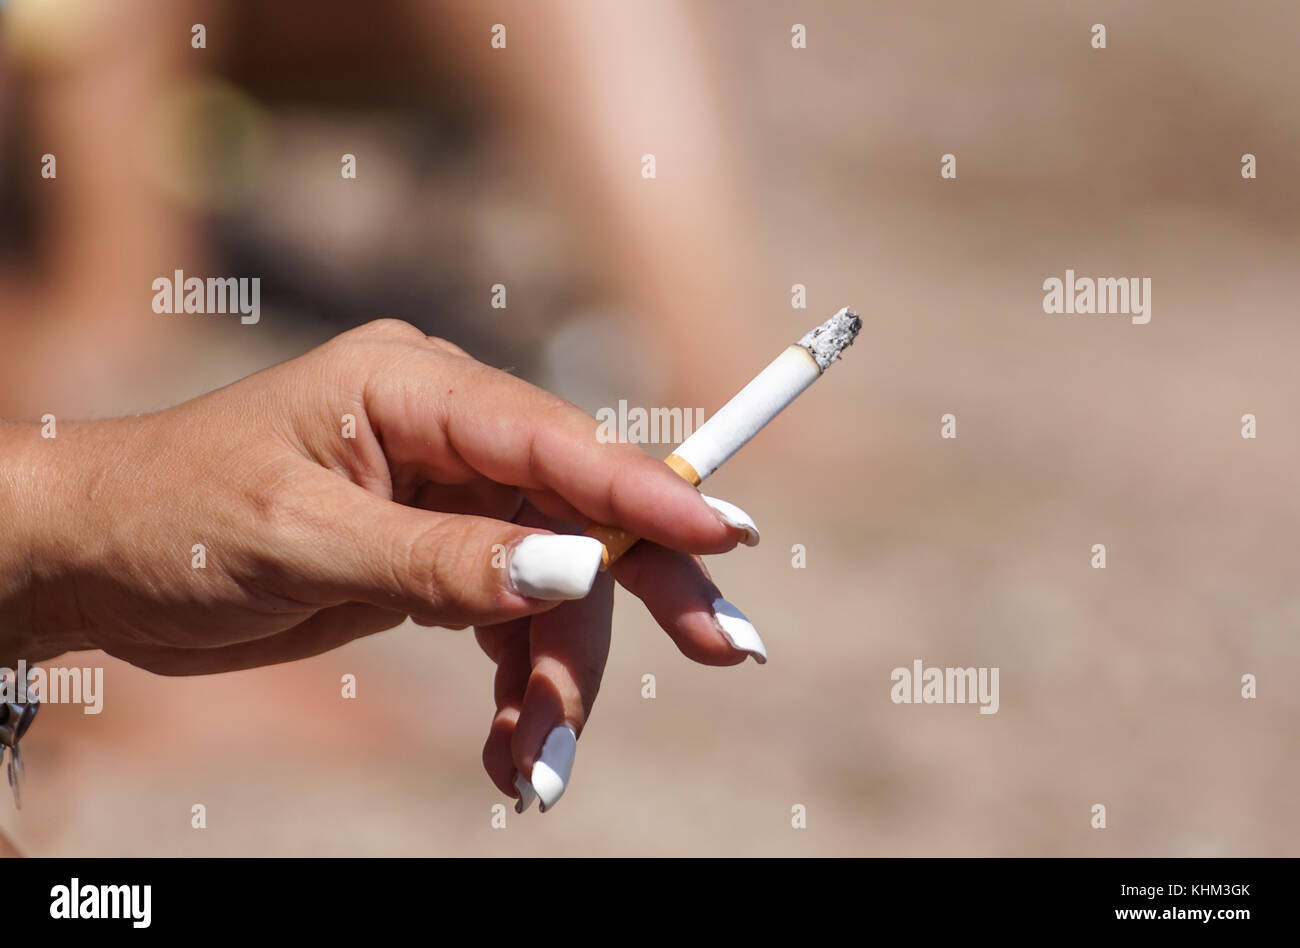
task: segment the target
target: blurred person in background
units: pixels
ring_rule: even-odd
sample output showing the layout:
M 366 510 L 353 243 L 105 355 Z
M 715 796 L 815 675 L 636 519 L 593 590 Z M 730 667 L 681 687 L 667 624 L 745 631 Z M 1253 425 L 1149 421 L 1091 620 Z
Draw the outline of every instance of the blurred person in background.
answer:
M 710 344 L 750 353 L 749 337 L 733 319 L 755 301 L 722 115 L 684 3 L 592 10 L 577 2 L 509 9 L 509 57 L 493 54 L 493 18 L 475 5 L 456 3 L 169 4 L 18 0 L 4 7 L 0 105 L 0 417 L 98 417 L 168 404 L 378 315 L 398 315 L 526 375 L 548 375 L 548 337 L 577 315 L 552 376 L 566 378 L 579 398 L 602 390 L 609 378 L 574 379 L 572 366 L 595 361 L 609 346 L 700 353 Z M 259 275 L 266 319 L 254 334 L 232 338 L 228 328 L 157 315 L 148 308 L 153 278 L 176 270 Z M 243 656 L 227 666 L 209 651 L 199 667 L 135 654 L 132 634 L 109 651 L 164 674 L 209 672 L 294 658 L 400 622 L 404 615 L 384 609 L 381 620 L 329 609 L 337 618 L 315 643 L 235 649 Z M 644 129 L 619 101 L 638 88 L 660 99 L 656 147 L 683 183 L 665 203 L 641 177 Z M 523 693 L 505 699 L 485 755 L 495 783 L 515 795 L 508 743 Z M 688 361 L 645 363 L 637 383 L 648 394 L 694 374 L 715 398 L 726 391 Z M 688 630 L 679 635 L 694 658 L 725 665 L 745 658 L 710 628 Z M 633 62 L 612 55 L 602 33 L 634 34 L 647 57 Z M 145 642 L 171 623 L 139 606 L 131 620 Z M 675 632 L 690 604 L 680 596 L 654 609 Z M 597 614 L 580 621 L 595 652 L 609 637 Z M 235 619 L 203 648 L 256 635 Z M 569 689 L 589 707 L 599 671 Z M 509 309 L 487 307 L 491 286 L 508 284 Z M 666 567 L 652 563 L 636 587 L 655 600 L 654 578 Z M 511 650 L 495 639 L 484 646 L 503 665 L 514 664 Z M 484 508 L 461 500 L 462 511 L 515 516 L 498 502 Z M 688 572 L 695 599 L 713 587 L 706 577 Z M 123 452 L 108 463 L 138 472 L 140 462 Z M 355 156 L 356 178 L 339 175 L 342 155 Z M 533 511 L 534 526 L 573 527 Z M 96 643 L 57 639 L 44 652 Z M 417 502 L 403 484 L 396 499 Z M 57 603 L 68 591 L 45 591 Z

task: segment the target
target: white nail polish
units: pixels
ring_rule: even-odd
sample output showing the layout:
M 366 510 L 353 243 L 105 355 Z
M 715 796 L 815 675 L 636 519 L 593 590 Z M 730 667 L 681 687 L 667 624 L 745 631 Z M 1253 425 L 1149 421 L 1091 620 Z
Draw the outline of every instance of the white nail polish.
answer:
M 520 796 L 516 803 L 515 809 L 517 813 L 523 813 L 531 806 L 532 802 L 536 799 L 537 795 L 532 786 L 521 774 L 516 774 L 514 785 Z
M 576 732 L 568 725 L 562 725 L 555 728 L 549 733 L 533 766 L 530 781 L 540 800 L 540 812 L 545 812 L 556 804 L 564 793 L 570 778 L 576 752 Z
M 512 588 L 523 596 L 548 600 L 564 600 L 581 599 L 589 593 L 600 567 L 603 547 L 600 541 L 594 538 L 574 535 L 539 535 L 526 536 L 513 550 L 507 571 Z
M 742 509 L 728 502 L 706 495 L 702 495 L 703 499 L 717 514 L 725 525 L 744 531 L 743 543 L 748 546 L 757 546 L 760 541 L 759 531 L 753 519 Z
M 733 647 L 747 652 L 760 664 L 766 664 L 767 655 L 764 643 L 752 623 L 733 605 L 724 599 L 718 598 L 713 601 L 712 606 L 714 616 L 724 635 Z

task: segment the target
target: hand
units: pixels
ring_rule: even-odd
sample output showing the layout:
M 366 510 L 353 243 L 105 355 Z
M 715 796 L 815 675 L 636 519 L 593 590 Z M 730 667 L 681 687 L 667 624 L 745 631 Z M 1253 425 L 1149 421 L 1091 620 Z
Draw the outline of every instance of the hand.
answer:
M 72 648 L 97 648 L 151 671 L 171 675 L 206 674 L 296 660 L 397 625 L 409 616 L 422 626 L 477 627 L 478 641 L 496 665 L 496 711 L 483 757 L 490 777 L 507 795 L 529 794 L 528 776 L 536 776 L 544 805 L 554 804 L 568 779 L 565 743 L 581 733 L 599 686 L 609 646 L 612 583 L 598 570 L 600 546 L 592 539 L 556 536 L 596 522 L 621 526 L 646 538 L 613 566 L 613 578 L 639 597 L 688 658 L 722 666 L 765 655 L 754 627 L 724 602 L 695 554 L 724 552 L 756 536 L 734 508 L 719 515 L 698 491 L 634 446 L 600 443 L 595 419 L 561 399 L 472 359 L 458 348 L 398 321 L 382 320 L 350 331 L 305 355 L 166 411 L 123 419 L 58 424 L 56 438 L 41 438 L 35 425 L 0 427 L 7 488 L 0 502 L 0 521 L 9 537 L 0 557 L 0 626 L 6 651 L 35 662 Z

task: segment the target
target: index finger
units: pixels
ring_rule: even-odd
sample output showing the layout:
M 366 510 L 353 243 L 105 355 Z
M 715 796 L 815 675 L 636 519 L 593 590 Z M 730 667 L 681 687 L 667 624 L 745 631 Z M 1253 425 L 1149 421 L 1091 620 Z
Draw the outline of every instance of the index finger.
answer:
M 490 479 L 524 489 L 552 491 L 590 521 L 623 528 L 661 545 L 691 553 L 720 553 L 734 548 L 740 538 L 736 530 L 724 524 L 692 486 L 634 445 L 601 442 L 598 422 L 578 407 L 523 380 L 468 358 L 429 348 L 421 358 L 403 359 L 388 373 L 374 380 L 367 393 L 366 411 L 388 454 L 451 451 L 466 465 Z

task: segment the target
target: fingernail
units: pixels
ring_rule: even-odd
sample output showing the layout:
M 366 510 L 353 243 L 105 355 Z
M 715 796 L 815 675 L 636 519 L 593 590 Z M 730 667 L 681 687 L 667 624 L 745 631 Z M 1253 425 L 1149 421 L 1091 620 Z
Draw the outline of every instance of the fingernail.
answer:
M 713 509 L 720 520 L 727 526 L 744 531 L 742 541 L 745 545 L 753 547 L 758 545 L 760 541 L 759 531 L 752 517 L 740 508 L 728 502 L 706 495 L 702 495 L 703 499 Z
M 515 808 L 516 813 L 524 813 L 531 805 L 537 795 L 532 786 L 521 774 L 516 774 L 514 785 L 519 795 Z
M 538 535 L 526 536 L 513 550 L 508 567 L 508 576 L 513 589 L 521 595 L 546 600 L 564 600 L 581 599 L 589 593 L 600 566 L 603 546 L 598 539 L 575 535 Z
M 749 653 L 758 664 L 765 664 L 768 659 L 764 643 L 752 623 L 733 605 L 724 599 L 716 598 L 712 604 L 714 616 L 723 634 L 733 647 Z
M 530 781 L 540 800 L 540 812 L 545 812 L 555 805 L 564 793 L 570 778 L 576 752 L 576 732 L 567 724 L 556 727 L 549 733 L 533 766 Z

